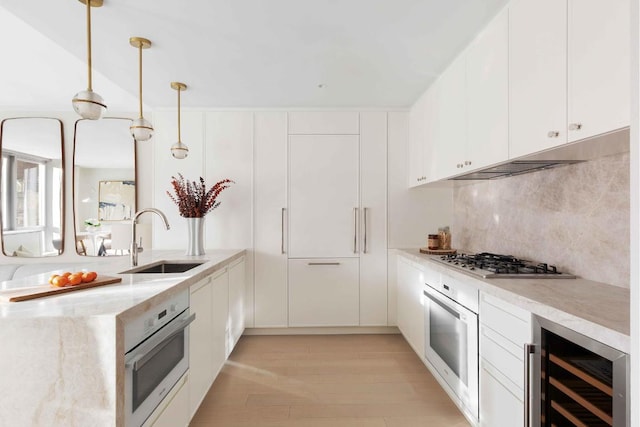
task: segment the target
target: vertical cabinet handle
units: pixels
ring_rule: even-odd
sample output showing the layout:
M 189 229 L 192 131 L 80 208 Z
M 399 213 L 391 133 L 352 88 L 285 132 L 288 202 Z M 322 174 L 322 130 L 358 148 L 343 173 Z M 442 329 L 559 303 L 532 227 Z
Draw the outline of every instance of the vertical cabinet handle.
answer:
M 281 253 L 284 254 L 286 253 L 285 248 L 285 216 L 286 208 L 282 208 L 281 213 Z
M 535 353 L 535 344 L 524 344 L 524 427 L 530 427 L 531 411 L 531 402 L 530 365 L 531 355 Z
M 366 255 L 368 249 L 367 246 L 368 246 L 367 241 L 367 218 L 368 208 L 364 207 L 363 210 L 364 231 L 364 235 L 363 244 L 364 244 L 363 251 Z
M 357 251 L 357 240 L 358 220 L 358 216 L 359 218 L 358 211 L 358 207 L 354 207 L 354 227 L 353 248 L 353 253 L 355 254 L 359 253 Z

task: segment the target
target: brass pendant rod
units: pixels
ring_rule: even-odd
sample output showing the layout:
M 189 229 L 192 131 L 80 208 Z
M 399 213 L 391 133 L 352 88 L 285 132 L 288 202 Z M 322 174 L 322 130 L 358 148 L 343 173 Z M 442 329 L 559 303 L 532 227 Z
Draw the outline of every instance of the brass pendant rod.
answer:
M 178 94 L 178 142 L 181 142 L 181 107 L 180 96 L 181 90 L 180 88 L 177 90 Z
M 92 92 L 92 62 L 91 39 L 91 0 L 86 0 L 86 9 L 87 31 L 87 58 L 88 74 L 88 90 Z
M 142 43 L 140 43 L 138 47 L 139 51 L 139 112 L 141 120 L 144 116 L 143 117 L 143 113 L 142 84 Z

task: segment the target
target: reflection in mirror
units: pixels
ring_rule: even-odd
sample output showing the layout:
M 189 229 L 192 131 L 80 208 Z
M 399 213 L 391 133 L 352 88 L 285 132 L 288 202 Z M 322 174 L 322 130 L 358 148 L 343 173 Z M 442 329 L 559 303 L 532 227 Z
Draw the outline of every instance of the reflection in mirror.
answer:
M 63 252 L 64 185 L 63 180 L 63 127 L 61 121 L 51 118 L 15 118 L 3 120 L 0 126 L 0 145 L 2 157 L 1 175 L 2 245 L 3 253 L 8 256 L 23 257 L 34 257 L 57 256 Z
M 76 122 L 74 140 L 74 220 L 76 240 L 76 249 L 79 255 L 99 256 L 123 255 L 128 253 L 131 236 L 131 220 L 136 208 L 136 163 L 135 142 L 130 133 L 131 120 L 120 118 L 104 118 L 98 121 L 81 119 Z

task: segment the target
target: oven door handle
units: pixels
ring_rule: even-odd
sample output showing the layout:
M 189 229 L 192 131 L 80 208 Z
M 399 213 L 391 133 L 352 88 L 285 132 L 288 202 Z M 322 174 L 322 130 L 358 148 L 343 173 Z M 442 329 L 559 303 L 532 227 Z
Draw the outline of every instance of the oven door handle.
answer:
M 449 305 L 442 301 L 440 299 L 426 291 L 423 291 L 424 295 L 430 299 L 433 302 L 437 304 L 443 309 L 445 310 L 458 319 L 460 319 L 460 313 Z
M 132 357 L 125 363 L 125 367 L 134 371 L 138 370 L 143 366 L 154 356 L 166 346 L 171 338 L 180 333 L 191 323 L 195 320 L 196 314 L 194 313 L 183 319 L 176 324 L 170 327 L 166 330 L 162 330 L 155 335 L 149 338 L 147 342 L 135 351 L 136 355 Z

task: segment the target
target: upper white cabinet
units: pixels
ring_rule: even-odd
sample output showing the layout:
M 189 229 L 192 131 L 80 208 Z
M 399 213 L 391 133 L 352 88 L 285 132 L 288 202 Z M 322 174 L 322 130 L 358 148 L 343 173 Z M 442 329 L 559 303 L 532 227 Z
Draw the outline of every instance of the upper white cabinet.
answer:
M 359 114 L 355 112 L 289 112 L 288 133 L 291 135 L 355 135 L 359 134 Z
M 286 327 L 288 322 L 287 313 L 287 244 L 286 240 L 287 202 L 287 114 L 283 112 L 261 112 L 254 115 L 254 144 L 255 148 L 254 169 L 254 212 L 255 294 L 254 315 L 256 327 Z
M 509 157 L 516 158 L 534 152 L 543 150 L 567 142 L 567 0 L 514 0 L 509 4 L 510 22 L 509 29 L 510 45 L 509 55 L 510 71 L 510 130 Z
M 423 150 L 427 148 L 427 126 L 426 119 L 427 97 L 427 91 L 414 103 L 409 113 L 410 120 L 408 157 L 407 162 L 409 167 L 408 176 L 408 183 L 409 187 L 415 187 L 425 183 L 427 179 L 427 174 L 424 162 Z
M 297 135 L 289 137 L 289 258 L 340 257 L 351 257 L 358 256 L 359 244 L 357 240 L 359 216 L 359 137 L 355 135 Z
M 463 171 L 480 168 L 508 159 L 509 79 L 508 47 L 509 43 L 509 10 L 505 9 L 497 15 L 469 47 L 466 54 L 466 80 L 467 132 L 466 155 L 458 161 Z
M 433 153 L 435 161 L 433 174 L 429 174 L 434 180 L 461 173 L 461 169 L 467 156 L 467 125 L 466 82 L 466 55 L 462 54 L 451 64 L 434 85 L 433 96 L 429 97 L 434 103 L 434 107 L 427 107 L 427 111 L 433 111 L 434 124 L 432 130 L 427 133 L 431 147 L 427 147 L 427 151 Z
M 630 121 L 630 22 L 631 0 L 569 0 L 569 101 L 568 140 L 571 142 L 628 126 Z

